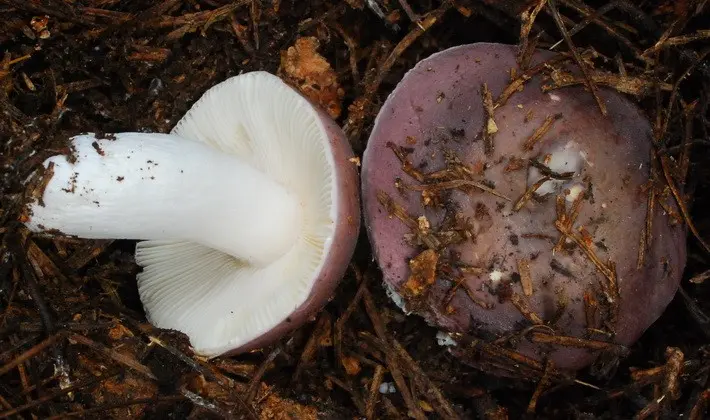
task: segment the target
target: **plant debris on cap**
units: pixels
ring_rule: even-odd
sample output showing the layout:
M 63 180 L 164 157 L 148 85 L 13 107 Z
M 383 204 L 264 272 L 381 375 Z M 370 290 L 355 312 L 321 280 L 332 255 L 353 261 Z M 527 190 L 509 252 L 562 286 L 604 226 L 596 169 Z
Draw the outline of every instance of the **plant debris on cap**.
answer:
M 447 347 L 475 365 L 495 366 L 505 374 L 524 375 L 527 367 L 541 368 L 544 359 L 561 369 L 580 369 L 602 354 L 622 354 L 660 316 L 676 292 L 686 262 L 685 229 L 665 212 L 653 210 L 655 200 L 672 209 L 674 204 L 655 176 L 651 126 L 638 108 L 620 93 L 600 88 L 596 92 L 608 113 L 604 117 L 593 95 L 581 87 L 552 88 L 553 81 L 575 72 L 564 67 L 566 56 L 536 51 L 528 67 L 518 67 L 516 46 L 480 43 L 450 48 L 419 62 L 400 82 L 380 110 L 363 158 L 362 181 L 366 228 L 391 297 L 407 311 L 424 316 L 429 323 L 449 333 L 458 346 Z
M 266 345 L 310 319 L 331 297 L 353 254 L 360 224 L 358 178 L 352 150 L 342 131 L 328 115 L 279 78 L 266 72 L 252 72 L 228 79 L 207 91 L 169 134 L 144 133 L 86 134 L 71 138 L 71 154 L 53 156 L 44 162 L 42 174 L 30 186 L 30 202 L 22 219 L 32 231 L 90 238 L 146 240 L 136 244 L 136 262 L 144 269 L 138 276 L 138 289 L 149 321 L 158 327 L 185 332 L 197 353 L 207 356 L 241 352 Z

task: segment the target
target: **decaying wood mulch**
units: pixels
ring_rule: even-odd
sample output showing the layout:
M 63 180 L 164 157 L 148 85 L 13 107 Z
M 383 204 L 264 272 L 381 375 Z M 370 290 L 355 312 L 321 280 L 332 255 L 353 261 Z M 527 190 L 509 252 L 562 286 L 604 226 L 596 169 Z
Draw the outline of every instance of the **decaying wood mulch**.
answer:
M 223 0 L 0 0 L 0 274 L 0 418 L 355 418 L 583 418 L 704 418 L 710 403 L 710 264 L 706 241 L 710 241 L 710 154 L 710 6 L 707 0 L 632 1 L 532 0 L 349 0 L 345 1 Z M 278 74 L 318 102 L 343 125 L 357 154 L 361 154 L 378 107 L 404 73 L 422 58 L 450 46 L 479 41 L 519 43 L 524 51 L 535 46 L 568 52 L 583 68 L 583 78 L 559 78 L 556 84 L 585 84 L 592 95 L 597 86 L 611 86 L 637 99 L 653 123 L 660 166 L 666 179 L 686 179 L 682 194 L 672 182 L 659 192 L 675 199 L 682 211 L 674 217 L 689 227 L 689 262 L 679 294 L 663 316 L 630 351 L 630 355 L 604 371 L 589 369 L 572 378 L 559 376 L 543 365 L 529 382 L 500 379 L 462 364 L 436 344 L 435 331 L 416 317 L 405 317 L 386 297 L 364 236 L 336 297 L 315 320 L 272 347 L 243 356 L 205 361 L 193 356 L 184 335 L 154 329 L 146 322 L 137 296 L 132 242 L 42 238 L 29 235 L 18 221 L 25 178 L 47 157 L 66 147 L 66 139 L 80 132 L 167 131 L 208 87 L 242 71 L 265 70 Z M 483 351 L 501 352 L 492 345 Z

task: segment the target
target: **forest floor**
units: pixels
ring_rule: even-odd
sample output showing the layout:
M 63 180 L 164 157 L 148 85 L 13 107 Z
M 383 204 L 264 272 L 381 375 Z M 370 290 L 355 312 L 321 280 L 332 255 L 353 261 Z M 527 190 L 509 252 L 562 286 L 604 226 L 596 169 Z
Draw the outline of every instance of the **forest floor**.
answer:
M 700 241 L 710 235 L 710 58 L 710 6 L 706 0 L 617 1 L 559 0 L 551 2 L 504 0 L 309 0 L 0 0 L 0 333 L 0 418 L 273 418 L 278 419 L 419 418 L 682 418 L 701 420 L 710 404 L 710 282 L 710 257 Z M 688 170 L 683 218 L 688 227 L 688 262 L 679 293 L 661 318 L 630 349 L 630 355 L 603 377 L 585 369 L 573 381 L 513 380 L 500 378 L 461 363 L 435 341 L 436 331 L 417 316 L 405 316 L 387 299 L 364 232 L 352 263 L 335 296 L 316 319 L 272 346 L 244 355 L 207 361 L 194 356 L 183 334 L 158 330 L 147 324 L 137 292 L 133 242 L 34 237 L 19 222 L 25 179 L 49 156 L 66 147 L 67 138 L 82 132 L 168 131 L 209 87 L 240 72 L 263 70 L 294 78 L 305 87 L 324 72 L 335 76 L 338 86 L 313 97 L 342 124 L 356 154 L 361 156 L 380 105 L 409 68 L 432 53 L 457 45 L 476 42 L 527 43 L 533 38 L 541 49 L 557 43 L 559 51 L 597 51 L 591 72 L 608 71 L 621 76 L 601 83 L 627 92 L 631 81 L 638 88 L 629 96 L 639 103 L 652 122 L 660 151 Z M 534 21 L 520 19 L 527 5 L 544 4 Z M 392 393 L 379 393 L 379 384 L 399 381 L 407 387 Z M 561 18 L 572 42 L 565 41 L 554 16 Z M 329 67 L 298 68 L 325 59 Z M 528 22 L 531 36 L 521 38 L 521 24 Z

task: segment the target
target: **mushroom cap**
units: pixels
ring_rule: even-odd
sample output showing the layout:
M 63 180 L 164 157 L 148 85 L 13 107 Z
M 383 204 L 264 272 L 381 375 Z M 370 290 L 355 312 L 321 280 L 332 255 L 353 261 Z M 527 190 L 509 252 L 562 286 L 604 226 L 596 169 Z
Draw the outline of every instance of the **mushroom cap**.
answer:
M 655 209 L 651 237 L 643 266 L 637 270 L 640 237 L 646 224 L 647 194 L 643 188 L 649 180 L 652 133 L 649 123 L 634 104 L 617 92 L 602 88 L 598 91 L 608 110 L 608 117 L 602 116 L 591 94 L 579 86 L 543 92 L 541 76 L 533 77 L 502 106 L 495 110 L 494 119 L 498 130 L 493 139 L 494 151 L 487 157 L 480 133 L 487 119 L 482 103 L 482 86 L 485 82 L 495 100 L 510 83 L 510 69 L 516 68 L 517 46 L 481 43 L 450 48 L 423 60 L 407 73 L 382 106 L 363 157 L 362 184 L 365 225 L 386 286 L 399 302 L 411 273 L 409 261 L 425 249 L 404 238 L 412 230 L 380 204 L 378 194 L 384 193 L 415 219 L 423 215 L 432 227 L 440 224 L 445 210 L 423 205 L 421 193 L 394 184 L 421 185 L 406 174 L 387 142 L 400 147 L 414 168 L 427 173 L 445 169 L 444 150 L 453 151 L 474 173 L 473 179 L 492 187 L 512 201 L 478 190 L 449 190 L 444 196 L 444 205 L 467 218 L 473 239 L 449 247 L 463 264 L 481 269 L 480 274 L 465 274 L 465 285 L 484 305 L 474 303 L 461 286 L 447 306 L 444 302 L 453 282 L 439 277 L 416 306 L 404 300 L 405 309 L 423 316 L 429 323 L 446 331 L 497 337 L 520 330 L 531 324 L 509 300 L 511 293 L 523 298 L 532 312 L 545 321 L 551 321 L 560 335 L 606 340 L 587 332 L 584 297 L 586 291 L 600 303 L 596 318 L 603 318 L 605 278 L 582 250 L 563 240 L 563 251 L 552 252 L 561 235 L 555 226 L 557 195 L 565 196 L 565 209 L 569 212 L 576 196 L 583 196 L 574 229 L 585 238 L 603 263 L 615 262 L 620 296 L 615 342 L 630 345 L 660 316 L 676 292 L 686 261 L 684 227 L 671 226 L 663 210 Z M 581 348 L 535 345 L 523 338 L 515 350 L 540 361 L 547 354 L 558 368 L 577 369 L 589 364 L 597 354 Z M 514 204 L 542 175 L 526 162 L 534 157 L 557 173 L 575 172 L 570 180 L 546 182 L 518 212 L 513 210 Z M 560 116 L 529 152 L 521 148 L 547 117 Z M 525 297 L 518 262 L 528 261 L 534 293 Z M 552 53 L 536 51 L 532 66 L 552 57 Z
M 354 154 L 343 132 L 330 117 L 279 78 L 266 72 L 258 71 L 235 76 L 209 89 L 177 124 L 171 133 L 190 141 L 203 142 L 223 152 L 239 157 L 295 193 L 304 209 L 304 225 L 302 233 L 294 248 L 265 268 L 252 267 L 232 256 L 196 243 L 181 241 L 145 241 L 137 243 L 136 262 L 144 268 L 138 276 L 139 293 L 149 321 L 158 327 L 177 330 L 187 334 L 196 353 L 211 357 L 244 352 L 270 344 L 312 318 L 332 296 L 348 265 L 356 244 L 360 223 L 358 174 L 355 164 L 349 161 Z

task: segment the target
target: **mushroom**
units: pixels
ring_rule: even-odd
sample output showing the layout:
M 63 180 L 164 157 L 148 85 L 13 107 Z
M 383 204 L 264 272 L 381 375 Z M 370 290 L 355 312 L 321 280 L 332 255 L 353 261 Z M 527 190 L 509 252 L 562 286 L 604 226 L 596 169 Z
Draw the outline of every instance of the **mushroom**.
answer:
M 522 74 L 516 63 L 516 46 L 479 43 L 451 48 L 423 60 L 405 75 L 380 109 L 363 158 L 361 179 L 366 229 L 390 296 L 408 312 L 414 312 L 454 338 L 486 337 L 508 343 L 515 352 L 538 361 L 548 357 L 558 368 L 576 370 L 589 364 L 604 350 L 623 353 L 662 313 L 676 292 L 686 261 L 685 228 L 673 225 L 660 207 L 648 213 L 651 160 L 652 130 L 642 112 L 624 96 L 607 88 L 597 90 L 609 113 L 604 118 L 591 94 L 580 86 L 545 91 L 540 73 L 510 92 L 509 100 L 497 102 L 515 74 Z M 530 66 L 558 56 L 538 50 Z M 646 234 L 648 214 L 651 231 Z
M 354 251 L 360 224 L 358 174 L 352 161 L 353 153 L 341 129 L 329 117 L 279 78 L 266 72 L 253 72 L 233 77 L 209 89 L 168 134 L 147 133 L 85 134 L 71 138 L 71 155 L 56 155 L 43 163 L 46 180 L 43 192 L 28 204 L 25 220 L 30 230 L 89 238 L 142 240 L 136 244 L 136 261 L 143 269 L 138 276 L 138 290 L 149 321 L 157 327 L 177 330 L 187 334 L 196 353 L 211 357 L 227 353 L 239 353 L 267 345 L 308 320 L 330 299 Z

